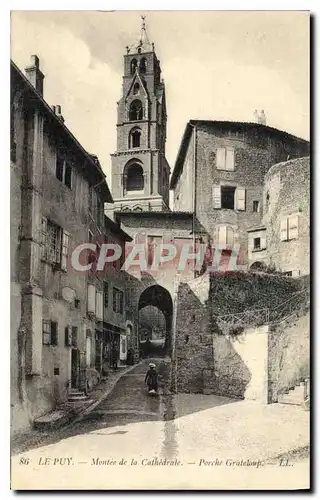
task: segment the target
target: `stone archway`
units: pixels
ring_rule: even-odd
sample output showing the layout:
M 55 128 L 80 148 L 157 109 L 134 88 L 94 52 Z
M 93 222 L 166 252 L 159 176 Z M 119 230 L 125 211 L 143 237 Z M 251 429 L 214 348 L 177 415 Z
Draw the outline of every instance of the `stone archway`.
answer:
M 141 294 L 139 299 L 139 303 L 138 310 L 139 312 L 143 309 L 148 306 L 153 306 L 159 310 L 163 314 L 164 318 L 165 329 L 164 346 L 164 354 L 171 354 L 172 340 L 172 328 L 173 306 L 173 302 L 170 294 L 168 290 L 158 284 L 154 284 L 146 288 Z

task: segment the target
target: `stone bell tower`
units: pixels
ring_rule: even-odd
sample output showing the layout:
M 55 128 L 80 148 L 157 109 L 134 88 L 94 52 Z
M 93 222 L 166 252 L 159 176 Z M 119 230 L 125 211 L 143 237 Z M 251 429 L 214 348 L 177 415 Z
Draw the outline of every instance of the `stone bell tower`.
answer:
M 165 157 L 166 129 L 167 116 L 166 111 L 165 86 L 161 76 L 160 62 L 155 54 L 154 43 L 150 44 L 146 31 L 145 18 L 142 17 L 141 37 L 138 43 L 133 46 L 127 48 L 124 57 L 124 72 L 121 98 L 118 102 L 117 139 L 117 150 L 112 156 L 112 190 L 115 211 L 169 211 L 169 182 L 170 168 Z

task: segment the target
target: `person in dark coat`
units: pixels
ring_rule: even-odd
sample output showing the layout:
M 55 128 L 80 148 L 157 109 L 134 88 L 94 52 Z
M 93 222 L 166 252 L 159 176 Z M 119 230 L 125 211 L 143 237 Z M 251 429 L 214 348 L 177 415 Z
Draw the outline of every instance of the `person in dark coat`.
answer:
M 145 383 L 147 384 L 149 393 L 152 390 L 157 391 L 158 389 L 158 374 L 153 363 L 150 363 L 149 365 L 149 369 L 146 374 L 145 379 Z
M 118 350 L 116 344 L 114 344 L 112 348 L 112 365 L 113 369 L 117 369 L 118 359 Z

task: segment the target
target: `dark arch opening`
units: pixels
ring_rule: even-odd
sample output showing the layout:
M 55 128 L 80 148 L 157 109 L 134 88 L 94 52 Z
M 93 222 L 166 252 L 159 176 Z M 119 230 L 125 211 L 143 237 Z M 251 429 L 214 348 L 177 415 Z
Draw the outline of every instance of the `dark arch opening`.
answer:
M 140 100 L 137 99 L 131 102 L 129 113 L 129 120 L 131 121 L 142 120 L 143 118 L 143 108 L 142 104 Z
M 145 357 L 156 354 L 159 355 L 171 354 L 172 342 L 172 328 L 173 302 L 170 294 L 166 289 L 159 285 L 152 285 L 144 290 L 141 295 L 139 301 L 139 322 L 143 313 L 140 314 L 141 311 L 148 306 L 153 306 L 153 309 L 156 309 L 160 311 L 158 315 L 154 315 L 153 318 L 149 316 L 149 338 L 151 333 L 151 338 L 139 342 L 142 349 L 142 353 Z M 162 338 L 163 342 L 159 344 L 158 342 L 152 342 L 152 332 L 156 326 L 158 333 L 157 332 L 158 339 Z
M 137 61 L 136 59 L 132 59 L 131 63 L 130 64 L 130 68 L 131 74 L 132 76 L 135 72 L 137 67 Z
M 147 67 L 147 62 L 146 58 L 142 58 L 140 61 L 139 69 L 140 73 L 146 73 Z
M 260 271 L 262 272 L 266 270 L 267 268 L 266 264 L 263 262 L 260 261 L 256 261 L 250 265 L 250 270 L 255 271 Z
M 135 83 L 133 89 L 133 94 L 135 95 L 139 95 L 140 93 L 140 87 L 139 83 Z
M 144 180 L 143 169 L 141 165 L 137 164 L 134 163 L 129 166 L 127 170 L 126 178 L 126 182 L 125 186 L 127 191 L 142 191 L 144 188 Z

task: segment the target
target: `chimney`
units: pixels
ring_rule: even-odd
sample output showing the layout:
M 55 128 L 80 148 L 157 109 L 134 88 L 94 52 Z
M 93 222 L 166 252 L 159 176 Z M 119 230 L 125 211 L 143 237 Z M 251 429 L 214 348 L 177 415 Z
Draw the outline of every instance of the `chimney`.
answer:
M 64 118 L 61 113 L 61 105 L 52 105 L 51 107 L 56 116 L 63 122 L 65 121 Z
M 44 76 L 39 67 L 39 59 L 37 55 L 32 55 L 31 58 L 31 64 L 27 67 L 25 69 L 26 75 L 31 84 L 32 84 L 41 96 L 43 96 L 43 84 Z
M 266 116 L 264 110 L 261 110 L 258 120 L 258 124 L 259 123 L 263 125 L 266 125 Z

